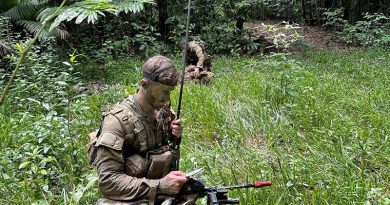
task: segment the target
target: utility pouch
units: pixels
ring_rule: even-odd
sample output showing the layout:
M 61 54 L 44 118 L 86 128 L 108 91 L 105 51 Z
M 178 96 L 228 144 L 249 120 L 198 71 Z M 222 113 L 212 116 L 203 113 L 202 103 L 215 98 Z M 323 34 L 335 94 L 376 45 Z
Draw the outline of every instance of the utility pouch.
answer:
M 171 164 L 173 159 L 173 155 L 168 146 L 167 146 L 162 147 L 162 148 L 148 152 L 147 155 L 150 165 L 147 174 L 147 178 L 150 179 L 158 179 L 163 177 L 169 173 Z
M 129 157 L 125 159 L 124 166 L 124 170 L 127 175 L 140 178 L 145 176 L 145 175 L 148 170 L 149 165 L 149 161 L 145 158 L 138 154 L 134 154 Z

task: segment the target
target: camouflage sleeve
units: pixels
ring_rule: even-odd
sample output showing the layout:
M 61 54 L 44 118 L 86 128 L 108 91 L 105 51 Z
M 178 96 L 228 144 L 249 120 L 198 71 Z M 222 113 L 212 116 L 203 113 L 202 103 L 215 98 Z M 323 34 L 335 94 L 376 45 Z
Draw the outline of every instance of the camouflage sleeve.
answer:
M 189 46 L 189 48 L 195 52 L 198 59 L 198 61 L 196 67 L 201 67 L 199 68 L 203 69 L 204 62 L 205 60 L 205 56 L 203 50 L 201 46 L 195 43 L 190 43 Z
M 122 149 L 124 141 L 124 134 L 120 123 L 112 114 L 105 117 L 102 128 L 102 133 L 99 137 L 96 145 L 98 146 L 96 162 L 97 169 L 99 178 L 98 182 L 100 191 L 104 197 L 112 200 L 129 201 L 134 201 L 151 197 L 151 193 L 155 196 L 155 191 L 159 184 L 159 180 L 150 180 L 143 178 L 137 178 L 125 174 L 124 169 L 124 159 L 122 155 Z

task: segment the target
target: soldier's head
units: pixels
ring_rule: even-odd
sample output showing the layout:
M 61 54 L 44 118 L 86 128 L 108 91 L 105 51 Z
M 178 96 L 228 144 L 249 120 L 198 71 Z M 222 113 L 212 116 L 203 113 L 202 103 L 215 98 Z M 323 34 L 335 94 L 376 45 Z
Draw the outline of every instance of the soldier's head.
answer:
M 180 43 L 179 45 L 181 49 L 184 49 L 186 44 L 186 38 L 183 38 Z M 188 40 L 188 42 L 189 42 L 189 41 Z
M 146 61 L 142 67 L 143 77 L 140 82 L 140 90 L 148 104 L 150 104 L 153 108 L 158 109 L 164 106 L 169 103 L 171 90 L 173 91 L 178 82 L 178 73 L 174 64 L 170 59 L 163 56 L 155 56 L 150 58 Z

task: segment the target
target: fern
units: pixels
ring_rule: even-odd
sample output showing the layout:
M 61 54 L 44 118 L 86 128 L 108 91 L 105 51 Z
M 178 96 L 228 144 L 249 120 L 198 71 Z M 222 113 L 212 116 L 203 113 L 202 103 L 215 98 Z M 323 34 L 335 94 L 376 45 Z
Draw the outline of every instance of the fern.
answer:
M 144 4 L 147 3 L 153 3 L 153 0 L 141 0 L 137 1 L 121 0 L 116 0 L 118 1 L 114 1 L 114 4 L 118 7 L 116 8 L 118 12 L 124 12 L 127 14 L 129 11 L 133 13 L 137 13 L 144 9 Z

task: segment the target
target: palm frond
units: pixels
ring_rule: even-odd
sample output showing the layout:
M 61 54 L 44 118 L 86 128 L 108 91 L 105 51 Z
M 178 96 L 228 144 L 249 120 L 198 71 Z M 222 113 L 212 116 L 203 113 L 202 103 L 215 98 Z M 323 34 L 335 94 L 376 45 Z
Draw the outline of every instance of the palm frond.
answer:
M 37 17 L 37 20 L 41 22 L 42 22 L 48 17 L 55 12 L 58 8 L 59 7 L 48 7 L 50 8 L 46 8 L 40 12 L 39 13 Z M 60 13 L 61 13 L 67 8 L 61 8 L 59 12 Z
M 137 13 L 143 10 L 144 8 L 144 4 L 149 3 L 153 3 L 153 0 L 140 0 L 136 1 L 136 0 L 131 1 L 127 0 L 117 0 L 113 2 L 117 7 L 115 8 L 119 11 L 117 12 L 124 12 L 127 14 L 129 11 L 133 13 Z
M 24 19 L 33 19 L 35 15 L 38 10 L 38 6 L 33 4 L 29 4 L 28 3 L 24 4 L 19 4 L 1 14 L 4 16 L 10 17 L 12 21 L 16 21 Z
M 84 21 L 94 24 L 98 20 L 99 16 L 105 16 L 105 12 L 117 14 L 120 12 L 124 11 L 125 13 L 132 12 L 134 13 L 139 12 L 144 9 L 144 4 L 149 3 L 153 3 L 153 0 L 116 0 L 113 4 L 111 0 L 86 0 L 79 2 L 77 2 L 69 6 L 62 7 L 57 16 L 50 26 L 50 31 L 58 27 L 62 22 L 67 21 L 71 21 L 75 19 L 75 23 L 78 24 L 82 23 Z M 52 8 L 46 8 L 45 10 L 41 11 L 37 18 L 41 23 L 49 16 L 57 10 L 57 6 Z
M 49 3 L 51 1 L 49 0 L 22 0 L 21 3 L 31 3 L 37 5 L 45 5 Z
M 15 22 L 16 21 L 21 20 L 34 19 L 34 16 L 35 18 L 37 12 L 43 8 L 48 4 L 50 0 L 20 0 L 16 5 L 9 9 L 3 12 L 1 15 L 11 17 L 11 20 Z
M 70 6 L 64 7 L 62 11 L 59 12 L 59 14 L 52 24 L 51 23 L 50 30 L 51 30 L 58 26 L 61 22 L 66 21 L 70 21 L 76 18 L 75 24 L 79 24 L 86 19 L 88 23 L 95 23 L 99 16 L 105 16 L 104 12 L 116 13 L 115 6 L 111 4 L 109 0 L 86 0 L 81 2 L 78 2 Z
M 48 27 L 46 27 L 42 32 L 39 37 L 40 40 L 42 40 L 46 39 L 50 37 L 57 37 L 55 38 L 65 39 L 71 35 L 64 29 L 60 27 L 56 27 L 55 29 L 51 30 L 50 31 Z M 35 34 L 38 30 L 42 28 L 42 24 L 39 22 L 23 20 L 16 22 L 30 32 Z

